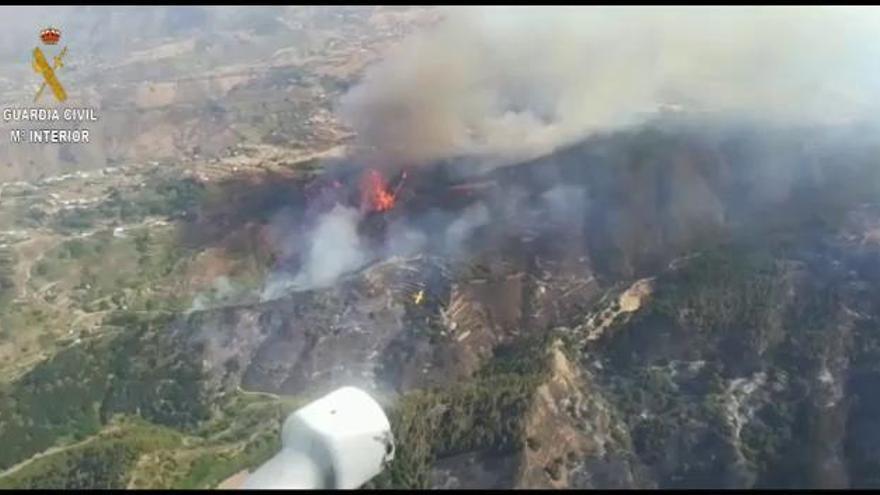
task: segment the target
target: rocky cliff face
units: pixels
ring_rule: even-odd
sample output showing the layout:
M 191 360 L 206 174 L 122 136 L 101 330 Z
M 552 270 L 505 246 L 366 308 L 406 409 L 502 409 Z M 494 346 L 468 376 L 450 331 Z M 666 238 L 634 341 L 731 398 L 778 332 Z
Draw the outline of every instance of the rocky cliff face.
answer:
M 741 246 L 703 253 L 657 275 L 651 295 L 631 313 L 622 313 L 630 288 L 610 307 L 574 330 L 582 353 L 582 367 L 594 376 L 593 397 L 604 397 L 621 420 L 626 451 L 644 468 L 643 484 L 662 487 L 829 487 L 872 486 L 876 479 L 866 467 L 874 463 L 867 447 L 875 440 L 866 411 L 871 407 L 865 387 L 874 380 L 877 310 L 876 274 L 879 253 L 871 240 L 875 220 L 867 220 L 873 205 L 850 213 L 841 232 L 799 241 L 795 247 L 752 248 Z M 631 476 L 625 486 L 639 486 L 638 469 L 631 466 L 619 480 Z M 603 314 L 615 321 L 606 326 Z M 597 415 L 585 421 L 596 423 Z
M 702 253 L 680 261 L 651 281 L 643 280 L 609 294 L 575 327 L 559 329 L 562 339 L 551 345 L 547 373 L 531 394 L 530 405 L 523 415 L 522 445 L 507 467 L 494 470 L 507 476 L 504 482 L 474 475 L 474 469 L 490 470 L 487 463 L 465 457 L 443 460 L 442 486 L 496 486 L 537 488 L 704 487 L 876 487 L 874 450 L 876 425 L 869 390 L 876 385 L 877 311 L 876 271 L 864 269 L 880 261 L 869 212 L 877 207 L 864 207 L 849 214 L 843 231 L 800 243 L 795 250 L 756 252 L 745 247 Z M 568 358 L 575 348 L 579 357 Z

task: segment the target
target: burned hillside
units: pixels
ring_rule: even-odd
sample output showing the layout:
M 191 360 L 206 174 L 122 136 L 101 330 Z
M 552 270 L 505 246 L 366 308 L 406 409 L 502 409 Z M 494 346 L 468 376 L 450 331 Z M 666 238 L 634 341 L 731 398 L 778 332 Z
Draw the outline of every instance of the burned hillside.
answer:
M 871 390 L 876 388 L 878 236 L 876 145 L 864 129 L 787 131 L 666 124 L 588 139 L 540 159 L 482 172 L 466 159 L 425 167 L 375 169 L 382 181 L 368 180 L 355 155 L 296 170 L 191 187 L 193 196 L 176 232 L 180 244 L 210 250 L 215 261 L 227 250 L 244 250 L 267 265 L 258 286 L 180 310 L 109 311 L 103 323 L 107 332 L 79 338 L 2 390 L 2 441 L 22 445 L 0 459 L 6 468 L 59 441 L 74 424 L 79 438 L 113 426 L 117 415 L 134 415 L 180 432 L 224 431 L 232 420 L 245 439 L 253 428 L 224 413 L 244 400 L 307 400 L 341 384 L 355 384 L 372 391 L 388 409 L 398 443 L 397 458 L 373 487 L 629 487 L 876 486 Z M 257 462 L 273 445 L 261 440 L 249 456 L 224 466 L 226 476 Z M 261 435 L 273 438 L 273 409 L 262 409 Z M 29 434 L 28 417 L 41 417 L 39 433 L 30 444 L 16 441 Z M 53 408 L 44 407 L 60 390 L 70 399 Z
M 787 474 L 772 474 L 798 439 L 783 435 L 769 445 L 754 446 L 756 428 L 812 429 L 799 419 L 824 390 L 805 383 L 796 392 L 772 381 L 806 362 L 829 362 L 812 354 L 810 341 L 829 329 L 799 337 L 793 329 L 821 307 L 830 323 L 855 305 L 822 295 L 866 283 L 876 274 L 876 251 L 864 252 L 875 218 L 868 203 L 877 187 L 875 144 L 846 135 L 804 131 L 780 133 L 648 126 L 638 131 L 594 138 L 544 158 L 476 176 L 455 163 L 388 173 L 404 178 L 385 182 L 395 201 L 385 212 L 364 207 L 359 174 L 340 164 L 319 181 L 343 192 L 320 208 L 301 214 L 305 226 L 340 207 L 356 209 L 351 234 L 362 257 L 329 283 L 313 286 L 291 283 L 260 303 L 190 313 L 169 329 L 200 353 L 213 392 L 236 389 L 311 396 L 348 382 L 373 390 L 394 411 L 434 403 L 440 416 L 464 429 L 456 432 L 434 418 L 419 426 L 397 417 L 402 452 L 422 452 L 420 459 L 404 457 L 383 483 L 448 486 L 712 486 L 721 476 L 726 486 L 805 486 L 793 481 L 803 467 L 786 464 Z M 838 461 L 852 477 L 835 474 L 823 481 L 835 486 L 870 483 L 859 463 L 869 462 L 849 438 L 846 426 L 814 434 L 835 435 Z M 310 261 L 308 227 L 296 237 L 280 238 L 275 276 L 293 281 Z M 510 430 L 487 429 L 478 439 L 432 447 L 430 438 L 414 437 L 405 428 L 433 428 L 437 435 L 468 435 L 487 418 L 455 419 L 455 414 L 501 415 Z M 729 408 L 765 381 L 769 389 L 746 404 L 747 414 Z M 672 434 L 681 442 L 675 457 L 655 457 Z M 461 400 L 489 401 L 482 412 L 456 412 Z M 565 440 L 553 441 L 541 420 L 569 430 Z M 482 394 L 507 389 L 518 407 Z M 828 349 L 828 359 L 849 361 L 847 346 Z M 861 380 L 841 369 L 832 383 Z M 860 240 L 839 241 L 844 223 Z M 766 409 L 776 399 L 786 404 L 786 415 Z M 876 308 L 851 309 L 873 322 Z M 718 452 L 710 461 L 698 459 L 702 448 Z M 556 444 L 567 446 L 558 452 L 542 450 Z M 861 414 L 858 408 L 838 414 Z

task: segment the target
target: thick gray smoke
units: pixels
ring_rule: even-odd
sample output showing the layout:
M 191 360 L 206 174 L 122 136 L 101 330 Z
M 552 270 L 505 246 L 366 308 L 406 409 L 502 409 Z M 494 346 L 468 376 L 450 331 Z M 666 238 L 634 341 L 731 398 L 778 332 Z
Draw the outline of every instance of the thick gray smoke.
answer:
M 676 108 L 766 124 L 811 123 L 831 124 L 873 117 L 878 109 L 880 81 L 880 10 L 871 8 L 795 7 L 489 7 L 449 9 L 442 24 L 399 45 L 366 73 L 363 81 L 346 95 L 340 113 L 355 128 L 364 147 L 373 150 L 373 164 L 416 165 L 463 155 L 482 156 L 482 163 L 498 163 L 536 156 L 588 135 L 641 123 L 662 108 Z
M 543 155 L 593 134 L 616 131 L 643 124 L 664 109 L 682 109 L 681 116 L 708 116 L 735 123 L 750 123 L 761 128 L 793 125 L 835 125 L 872 120 L 880 108 L 880 71 L 874 70 L 880 60 L 880 10 L 855 8 L 701 8 L 490 7 L 449 9 L 443 22 L 392 49 L 342 100 L 341 113 L 359 134 L 358 161 L 372 167 L 425 165 L 445 158 L 490 167 Z M 322 218 L 303 240 L 309 246 L 297 274 L 283 276 L 269 287 L 311 288 L 332 285 L 339 276 L 383 256 L 438 250 L 449 257 L 468 256 L 468 240 L 483 229 L 514 229 L 529 238 L 583 225 L 588 198 L 581 187 L 560 185 L 545 192 L 537 204 L 528 202 L 528 191 L 506 189 L 489 203 L 478 202 L 455 214 L 436 212 L 390 224 L 384 247 L 371 246 L 357 236 L 358 212 L 339 208 Z M 707 204 L 700 185 L 679 184 L 675 196 L 697 198 L 681 204 Z M 779 173 L 779 167 L 768 167 L 767 173 Z

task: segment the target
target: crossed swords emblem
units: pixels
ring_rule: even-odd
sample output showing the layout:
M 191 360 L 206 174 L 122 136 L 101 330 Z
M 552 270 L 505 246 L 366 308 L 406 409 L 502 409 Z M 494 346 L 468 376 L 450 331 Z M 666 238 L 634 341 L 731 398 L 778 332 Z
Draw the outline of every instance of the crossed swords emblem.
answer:
M 57 77 L 55 71 L 63 66 L 62 60 L 67 51 L 66 45 L 60 53 L 53 58 L 53 65 L 50 66 L 45 56 L 38 46 L 33 50 L 33 67 L 36 72 L 42 74 L 44 81 L 35 95 L 34 102 L 37 102 L 48 84 L 56 98 L 60 102 L 67 100 L 67 95 L 63 87 Z

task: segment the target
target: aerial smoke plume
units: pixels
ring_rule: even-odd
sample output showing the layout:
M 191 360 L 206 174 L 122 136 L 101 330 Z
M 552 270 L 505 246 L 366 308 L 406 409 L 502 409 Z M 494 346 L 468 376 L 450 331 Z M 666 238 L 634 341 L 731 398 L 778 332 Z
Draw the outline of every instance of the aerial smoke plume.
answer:
M 588 135 L 641 123 L 663 107 L 764 124 L 839 123 L 876 115 L 880 84 L 880 10 L 867 8 L 722 7 L 604 8 L 487 7 L 450 9 L 440 25 L 401 44 L 365 74 L 364 79 L 343 98 L 341 113 L 357 132 L 363 145 L 373 151 L 372 164 L 415 165 L 466 155 L 482 157 L 478 163 L 496 164 L 540 155 Z
M 774 127 L 834 125 L 873 120 L 880 108 L 880 11 L 854 8 L 510 8 L 449 9 L 445 21 L 391 50 L 343 99 L 340 111 L 357 132 L 360 143 L 353 160 L 370 168 L 425 165 L 452 158 L 455 164 L 490 168 L 540 156 L 594 134 L 617 131 L 643 124 L 664 108 L 680 108 L 679 118 L 691 122 L 733 123 L 768 132 Z M 379 258 L 430 251 L 449 257 L 466 257 L 496 232 L 519 233 L 524 238 L 552 237 L 561 232 L 575 233 L 584 227 L 592 199 L 580 184 L 556 184 L 544 189 L 526 180 L 519 191 L 506 186 L 463 209 L 404 215 L 390 222 L 382 247 L 359 238 L 358 227 L 364 213 L 339 206 L 283 245 L 295 247 L 298 262 L 272 276 L 263 298 L 271 298 L 291 288 L 299 290 L 330 286 L 341 276 Z M 723 223 L 722 207 L 695 165 L 676 160 L 663 175 L 671 177 L 669 216 L 662 238 L 687 239 L 698 226 Z M 762 165 L 751 172 L 750 199 L 780 202 L 787 199 L 808 165 L 802 158 L 788 160 L 772 147 L 753 156 Z M 616 248 L 636 238 L 613 221 L 605 234 Z M 618 205 L 618 201 L 597 202 L 595 212 Z M 618 148 L 617 155 L 626 162 L 629 155 Z M 609 181 L 629 180 L 609 173 Z M 630 205 L 643 218 L 647 211 Z

